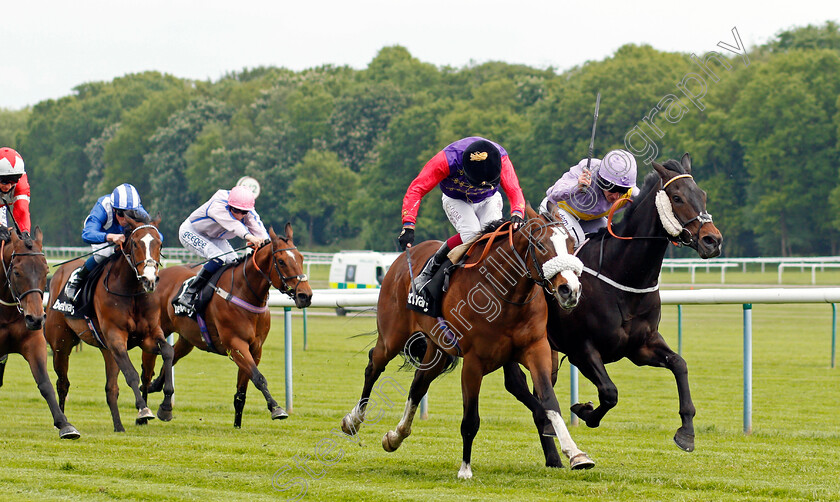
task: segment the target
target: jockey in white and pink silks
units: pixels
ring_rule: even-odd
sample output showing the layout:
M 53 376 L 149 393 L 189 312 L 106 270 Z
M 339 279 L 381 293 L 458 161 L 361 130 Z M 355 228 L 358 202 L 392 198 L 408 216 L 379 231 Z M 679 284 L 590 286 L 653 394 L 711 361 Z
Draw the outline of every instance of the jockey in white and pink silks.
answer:
M 243 186 L 237 186 L 229 190 L 219 190 L 206 202 L 191 213 L 179 228 L 179 239 L 184 247 L 200 257 L 211 260 L 203 265 L 196 278 L 185 290 L 183 294 L 173 299 L 173 304 L 180 306 L 175 313 L 191 316 L 194 312 L 194 303 L 199 293 L 215 272 L 225 264 L 234 261 L 237 257 L 228 239 L 239 237 L 255 248 L 260 246 L 270 236 L 255 209 L 255 195 L 251 190 Z
M 523 224 L 525 201 L 513 166 L 505 149 L 495 143 L 480 137 L 467 137 L 448 145 L 430 160 L 410 185 L 403 200 L 402 211 L 403 228 L 399 236 L 399 242 L 402 248 L 410 247 L 414 239 L 414 229 L 421 199 L 437 185 L 443 193 L 442 200 L 444 211 L 458 233 L 446 240 L 414 281 L 415 286 L 418 291 L 429 281 L 445 259 L 450 250 L 479 236 L 483 225 L 502 218 L 503 201 L 498 189 L 500 185 L 510 200 L 511 210 L 511 221 L 516 230 Z
M 546 212 L 554 204 L 557 208 L 556 217 L 561 220 L 575 240 L 575 249 L 581 246 L 588 234 L 596 232 L 607 225 L 607 216 L 611 207 L 618 199 L 631 198 L 640 192 L 636 185 L 637 167 L 634 156 L 625 150 L 613 150 L 606 154 L 603 160 L 592 158 L 590 164 L 590 172 L 586 171 L 587 159 L 581 160 L 577 165 L 573 166 L 551 187 L 546 192 L 547 196 L 540 205 L 540 212 Z M 626 205 L 616 210 L 622 211 Z M 591 184 L 594 175 L 595 185 Z

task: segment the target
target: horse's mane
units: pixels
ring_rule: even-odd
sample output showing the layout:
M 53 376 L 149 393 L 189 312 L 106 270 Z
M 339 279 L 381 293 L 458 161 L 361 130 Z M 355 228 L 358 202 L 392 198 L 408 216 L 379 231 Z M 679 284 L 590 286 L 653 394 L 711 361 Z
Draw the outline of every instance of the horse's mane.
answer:
M 659 190 L 661 182 L 661 178 L 657 172 L 654 171 L 647 174 L 644 179 L 638 195 L 633 199 L 636 201 L 643 201 L 653 190 Z M 668 170 L 678 174 L 687 174 L 680 162 L 673 159 L 669 159 L 662 165 Z M 622 222 L 631 219 L 639 205 L 634 203 L 629 205 L 622 219 Z
M 133 220 L 143 224 L 148 224 L 152 222 L 151 217 L 147 214 L 144 213 L 137 210 L 125 210 L 125 214 Z

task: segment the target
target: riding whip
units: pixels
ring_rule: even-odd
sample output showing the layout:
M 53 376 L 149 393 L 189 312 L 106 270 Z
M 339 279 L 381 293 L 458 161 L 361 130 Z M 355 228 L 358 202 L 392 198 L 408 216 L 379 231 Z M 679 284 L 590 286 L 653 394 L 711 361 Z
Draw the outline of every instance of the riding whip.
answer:
M 591 160 L 593 156 L 594 152 L 594 142 L 599 109 L 600 103 L 600 91 L 598 91 L 596 99 L 596 104 L 590 141 L 587 162 L 586 166 L 584 169 L 584 173 L 591 174 L 590 168 Z

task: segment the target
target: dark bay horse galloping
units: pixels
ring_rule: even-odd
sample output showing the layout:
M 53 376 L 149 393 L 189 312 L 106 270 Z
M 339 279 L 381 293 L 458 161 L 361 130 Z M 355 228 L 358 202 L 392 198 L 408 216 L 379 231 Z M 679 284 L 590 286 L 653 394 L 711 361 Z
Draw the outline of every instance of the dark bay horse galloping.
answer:
M 655 171 L 646 176 L 641 191 L 612 233 L 605 229 L 591 238 L 577 253 L 585 265 L 582 281 L 585 293 L 576 309 L 569 311 L 549 302 L 548 335 L 553 348 L 567 355 L 570 361 L 597 387 L 600 403 L 596 409 L 591 403 L 573 405 L 572 410 L 590 427 L 597 427 L 604 415 L 618 403 L 618 392 L 604 365 L 628 357 L 634 364 L 668 368 L 675 376 L 679 398 L 679 413 L 682 423 L 673 440 L 685 451 L 693 451 L 695 408 L 691 399 L 685 359 L 670 349 L 658 330 L 661 313 L 658 279 L 666 250 L 672 242 L 691 247 L 703 260 L 720 255 L 723 238 L 706 209 L 706 193 L 698 187 L 691 174 L 691 161 L 687 152 L 680 161 L 670 160 L 663 165 L 652 163 Z M 529 395 L 522 371 L 517 367 L 505 367 L 507 388 L 533 411 L 537 402 Z M 557 455 L 552 442 L 541 439 L 546 458 Z M 540 431 L 546 426 L 535 420 Z
M 171 420 L 171 399 L 174 392 L 171 369 L 173 353 L 172 347 L 167 343 L 161 329 L 159 308 L 152 293 L 157 285 L 162 239 L 158 228 L 160 217 L 152 221 L 144 215 L 133 211 L 127 211 L 126 242 L 106 263 L 93 288 L 91 325 L 84 319 L 70 318 L 60 311 L 50 308 L 47 313 L 45 335 L 54 352 L 54 368 L 58 377 L 57 384 L 60 405 L 63 411 L 70 384 L 68 377 L 69 357 L 73 346 L 83 341 L 100 349 L 105 360 L 106 376 L 106 399 L 111 411 L 115 432 L 124 432 L 118 406 L 119 385 L 117 379 L 121 371 L 134 394 L 138 414 L 135 420 L 136 424 L 144 424 L 155 416 L 147 406 L 140 389 L 140 379 L 126 351 L 138 345 L 145 352 L 162 355 L 164 362 L 166 405 L 158 415 L 161 420 Z M 60 266 L 50 283 L 50 298 L 57 300 L 71 272 L 82 263 L 80 259 Z
M 60 438 L 65 439 L 78 439 L 80 435 L 73 425 L 69 423 L 57 401 L 55 393 L 47 372 L 47 356 L 46 343 L 43 333 L 44 318 L 43 295 L 49 268 L 42 250 L 43 235 L 39 227 L 35 227 L 32 237 L 26 238 L 14 231 L 5 239 L 0 240 L 0 257 L 2 264 L 0 283 L 0 357 L 13 352 L 21 354 L 28 363 L 41 395 L 47 402 Z M 0 387 L 2 379 L 5 362 L 0 364 Z M 14 409 L 5 412 L 8 416 Z
M 174 347 L 174 364 L 196 347 L 205 351 L 230 357 L 239 368 L 234 404 L 235 413 L 234 427 L 240 428 L 249 380 L 253 383 L 265 397 L 272 419 L 282 419 L 288 416 L 271 395 L 265 378 L 257 367 L 261 360 L 262 350 L 270 328 L 271 317 L 266 304 L 271 286 L 293 298 L 298 309 L 308 307 L 311 303 L 312 291 L 303 270 L 303 257 L 294 244 L 291 224 L 286 223 L 285 236 L 277 236 L 273 229 L 269 230 L 270 239 L 244 261 L 224 271 L 218 280 L 216 293 L 210 301 L 203 315 L 204 329 L 192 318 L 176 315 L 171 302 L 185 280 L 195 275 L 192 268 L 185 266 L 170 267 L 162 271 L 160 285 L 155 296 L 162 312 L 161 327 L 166 334 L 177 332 L 180 336 Z M 143 355 L 143 374 L 144 388 L 151 378 L 154 370 L 154 356 Z M 149 393 L 159 391 L 163 382 L 160 376 L 148 386 Z
M 464 412 L 461 428 L 463 443 L 462 464 L 457 477 L 464 479 L 472 477 L 471 448 L 479 427 L 478 398 L 483 376 L 511 361 L 525 365 L 530 371 L 539 397 L 539 415 L 550 422 L 573 468 L 588 468 L 595 464 L 576 446 L 564 424 L 551 382 L 552 353 L 546 338 L 547 305 L 543 290 L 565 308 L 571 308 L 577 303 L 580 292 L 581 263 L 572 254 L 572 241 L 563 226 L 546 215 L 538 216 L 528 207 L 528 220 L 523 228 L 494 241 L 489 248 L 487 259 L 477 262 L 477 266 L 454 271 L 442 305 L 443 318 L 435 318 L 406 309 L 412 271 L 420 271 L 428 257 L 440 247 L 437 241 L 428 241 L 413 247 L 397 259 L 386 274 L 379 297 L 377 311 L 378 340 L 370 352 L 361 399 L 342 421 L 342 431 L 353 436 L 364 421 L 367 404 L 374 384 L 389 362 L 401 352 L 423 356 L 410 388 L 404 414 L 395 430 L 388 432 L 382 440 L 385 451 L 395 451 L 410 433 L 417 406 L 433 380 L 460 357 L 464 360 L 461 377 Z M 413 350 L 416 341 L 420 342 L 421 351 Z

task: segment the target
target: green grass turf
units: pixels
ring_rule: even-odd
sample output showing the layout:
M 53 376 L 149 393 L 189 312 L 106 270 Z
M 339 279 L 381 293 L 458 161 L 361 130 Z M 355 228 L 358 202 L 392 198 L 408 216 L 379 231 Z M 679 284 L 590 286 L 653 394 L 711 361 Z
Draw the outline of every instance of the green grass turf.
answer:
M 439 378 L 430 388 L 429 419 L 415 421 L 412 434 L 394 454 L 381 448 L 382 435 L 397 424 L 405 403 L 398 387 L 382 386 L 381 418 L 360 428 L 361 446 L 336 436 L 340 420 L 359 399 L 371 336 L 350 337 L 374 329 L 374 317 L 319 315 L 313 310 L 308 317 L 308 351 L 302 351 L 302 317 L 294 316 L 294 408 L 288 420 L 271 421 L 262 396 L 251 385 L 241 430 L 232 429 L 235 364 L 223 357 L 195 351 L 176 365 L 175 420 L 135 427 L 132 393 L 121 379 L 120 405 L 127 433 L 114 433 L 104 395 L 104 367 L 99 351 L 88 345 L 71 356 L 68 417 L 84 435 L 77 441 L 60 441 L 24 360 L 11 354 L 0 396 L 0 499 L 11 500 L 285 500 L 305 488 L 304 500 L 840 500 L 840 368 L 830 369 L 831 307 L 827 305 L 754 305 L 753 434 L 745 435 L 742 429 L 742 308 L 737 305 L 683 307 L 683 347 L 696 409 L 697 450 L 690 454 L 679 450 L 671 439 L 680 422 L 674 377 L 665 369 L 636 367 L 626 360 L 607 366 L 619 390 L 619 403 L 595 430 L 580 425 L 570 429 L 577 444 L 597 462 L 593 470 L 546 469 L 529 412 L 504 391 L 501 372 L 485 377 L 480 404 L 481 427 L 472 452 L 473 480 L 457 480 L 461 454 L 461 404 L 459 371 Z M 275 317 L 260 366 L 277 401 L 284 403 L 283 317 Z M 569 369 L 564 363 L 556 389 L 567 422 L 569 415 Z M 676 306 L 665 306 L 661 328 L 676 350 Z M 407 390 L 412 374 L 397 371 L 396 359 L 385 374 Z M 580 399 L 597 401 L 597 390 L 581 377 Z M 150 406 L 155 409 L 162 395 L 154 394 Z M 139 369 L 139 350 L 130 352 Z

